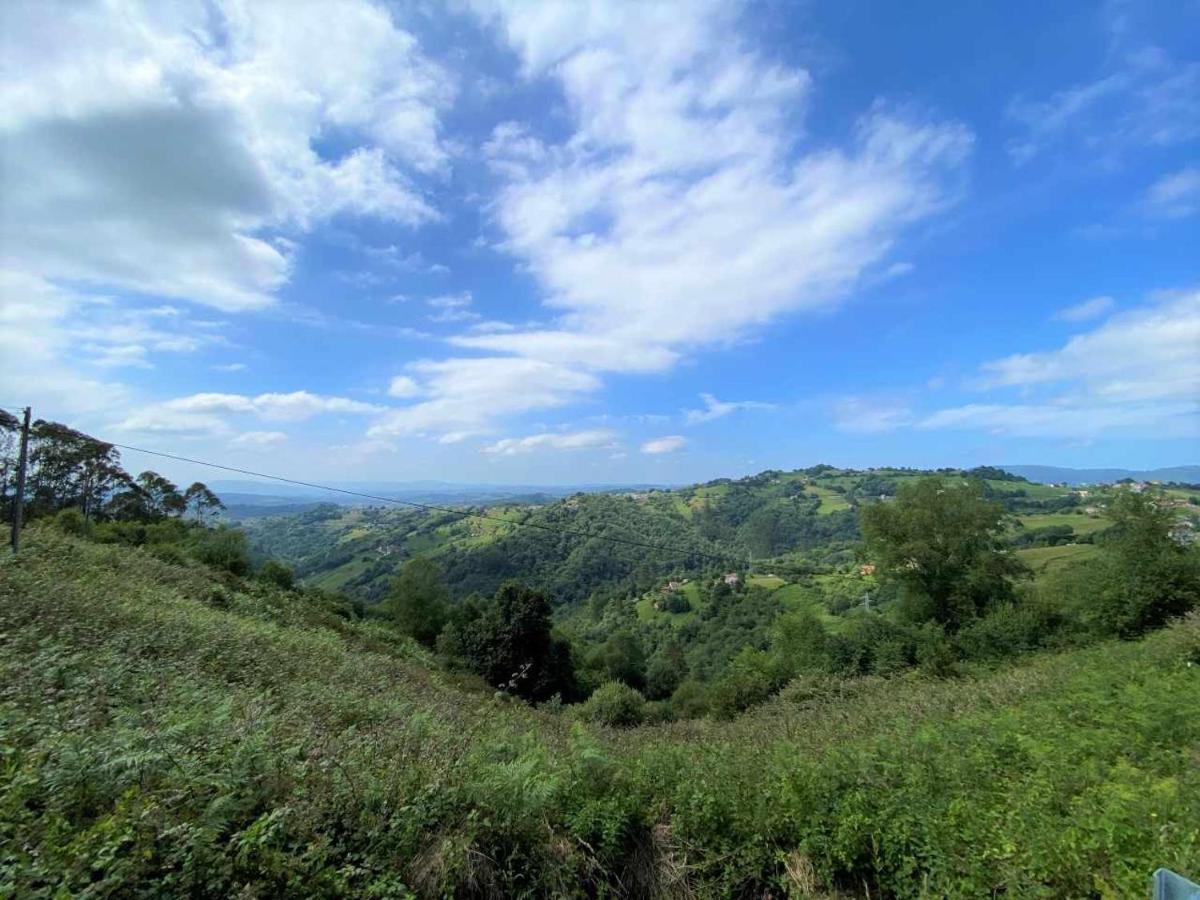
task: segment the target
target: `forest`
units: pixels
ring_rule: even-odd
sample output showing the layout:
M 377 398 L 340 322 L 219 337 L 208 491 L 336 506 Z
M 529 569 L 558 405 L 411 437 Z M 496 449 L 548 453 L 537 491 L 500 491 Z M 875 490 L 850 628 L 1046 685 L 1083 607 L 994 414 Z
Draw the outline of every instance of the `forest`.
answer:
M 25 547 L 0 565 L 0 712 L 6 750 L 0 781 L 0 884 L 8 896 L 800 896 L 1133 896 L 1157 866 L 1199 869 L 1200 554 L 1192 537 L 1200 493 L 1195 485 L 1114 484 L 1082 491 L 1036 484 L 996 469 L 852 471 L 823 466 L 671 490 L 583 494 L 545 503 L 429 511 L 331 506 L 230 526 L 219 498 L 198 481 L 183 490 L 155 471 L 128 475 L 115 448 L 57 423 L 37 421 L 31 435 Z M 0 420 L 0 500 L 11 517 L 15 421 Z

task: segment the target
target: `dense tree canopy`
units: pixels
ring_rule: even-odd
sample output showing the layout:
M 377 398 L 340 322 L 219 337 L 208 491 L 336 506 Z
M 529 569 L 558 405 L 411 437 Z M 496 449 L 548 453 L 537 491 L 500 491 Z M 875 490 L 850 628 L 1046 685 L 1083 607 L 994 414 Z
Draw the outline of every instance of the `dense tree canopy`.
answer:
M 120 521 L 148 522 L 179 518 L 188 512 L 201 524 L 210 524 L 224 507 L 219 498 L 205 485 L 196 481 L 183 494 L 168 478 L 150 470 L 133 477 L 122 468 L 116 447 L 63 424 L 39 419 L 31 424 L 24 515 L 30 520 L 75 508 L 87 522 Z M 17 474 L 18 422 L 10 413 L 0 411 L 0 516 L 9 521 Z
M 876 503 L 862 509 L 861 524 L 869 555 L 882 577 L 906 587 L 918 616 L 931 618 L 949 630 L 956 630 L 992 605 L 1013 598 L 1013 579 L 1024 574 L 1024 566 L 1006 547 L 1003 538 L 1003 506 L 984 499 L 982 485 L 975 481 L 952 485 L 933 477 L 902 485 L 894 501 Z
M 1177 521 L 1174 509 L 1158 494 L 1124 491 L 1110 506 L 1109 512 L 1115 523 L 1103 542 L 1104 559 L 1091 573 L 1096 595 L 1095 613 L 1102 627 L 1123 637 L 1133 637 L 1163 625 L 1172 617 L 1181 615 L 1200 605 L 1200 555 L 1195 547 L 1171 539 Z
M 552 635 L 551 608 L 545 595 L 511 581 L 501 586 L 492 600 L 479 606 L 468 620 L 452 627 L 458 632 L 449 646 L 458 645 L 468 666 L 492 685 L 531 700 L 545 700 L 556 694 L 569 698 L 576 693 L 569 643 Z

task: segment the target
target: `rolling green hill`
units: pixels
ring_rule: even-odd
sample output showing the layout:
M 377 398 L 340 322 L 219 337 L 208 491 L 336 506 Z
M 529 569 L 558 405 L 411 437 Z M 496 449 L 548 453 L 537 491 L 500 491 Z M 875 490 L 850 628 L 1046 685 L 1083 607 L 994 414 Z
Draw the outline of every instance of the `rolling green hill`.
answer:
M 1018 664 L 935 679 L 914 672 L 889 678 L 801 677 L 766 704 L 732 722 L 692 721 L 614 731 L 580 722 L 570 711 L 536 710 L 497 696 L 473 679 L 434 670 L 425 652 L 381 625 L 357 620 L 337 603 L 140 549 L 92 543 L 35 525 L 20 557 L 0 560 L 0 893 L 6 896 L 305 897 L 510 896 L 974 896 L 1127 897 L 1143 895 L 1154 867 L 1200 872 L 1200 620 L 1194 616 L 1142 640 L 1028 657 Z
M 261 518 L 242 524 L 261 554 L 286 561 L 309 583 L 346 592 L 370 601 L 382 598 L 397 567 L 413 555 L 431 555 L 443 568 L 452 591 L 461 598 L 474 591 L 488 595 L 506 578 L 518 577 L 566 604 L 582 602 L 598 590 L 646 594 L 671 577 L 744 569 L 754 560 L 760 572 L 776 572 L 788 579 L 851 567 L 858 538 L 857 511 L 864 503 L 885 502 L 900 485 L 931 473 L 900 469 L 848 470 L 820 466 L 792 472 L 770 471 L 739 480 L 724 479 L 680 489 L 581 494 L 546 504 L 464 507 L 490 518 L 472 518 L 401 508 L 349 508 L 326 506 L 297 515 Z M 1082 506 L 1103 500 L 1084 500 L 1065 488 L 1030 483 L 990 470 L 982 470 L 990 495 L 1006 504 L 1027 532 L 1067 523 L 1076 538 L 1085 538 L 1110 524 L 1102 517 L 1082 515 Z M 673 548 L 656 550 L 589 540 L 573 531 Z M 936 473 L 951 483 L 962 480 L 965 473 L 949 470 Z

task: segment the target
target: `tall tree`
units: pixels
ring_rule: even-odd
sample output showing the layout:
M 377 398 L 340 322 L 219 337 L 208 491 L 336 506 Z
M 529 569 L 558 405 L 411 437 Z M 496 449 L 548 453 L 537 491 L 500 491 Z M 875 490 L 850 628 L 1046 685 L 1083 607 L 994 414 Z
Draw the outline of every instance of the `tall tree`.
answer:
M 196 522 L 203 524 L 216 517 L 225 507 L 222 501 L 204 483 L 194 482 L 185 491 L 183 495 L 184 505 Z
M 427 558 L 418 556 L 406 562 L 398 576 L 394 579 L 388 601 L 393 619 L 401 630 L 420 642 L 432 646 L 447 621 L 447 613 L 450 595 L 443 581 L 441 571 L 437 564 Z
M 537 701 L 548 699 L 557 692 L 567 699 L 575 693 L 575 686 L 569 644 L 552 635 L 550 605 L 545 595 L 509 581 L 501 587 L 479 617 L 467 625 L 462 640 L 463 651 L 470 666 L 491 684 L 526 698 Z
M 0 409 L 0 521 L 8 521 L 11 515 L 10 510 L 11 500 L 17 465 L 17 449 L 21 424 L 19 420 L 5 410 Z
M 76 507 L 89 517 L 97 511 L 115 488 L 121 472 L 118 453 L 113 446 L 59 423 L 38 420 L 32 425 L 31 436 L 29 495 L 30 511 L 36 515 L 52 513 L 65 507 Z
M 158 519 L 181 515 L 185 510 L 186 506 L 184 498 L 179 492 L 175 484 L 163 476 L 153 471 L 145 471 L 138 475 L 136 481 L 145 497 L 148 518 Z
M 948 485 L 942 478 L 927 478 L 901 486 L 894 500 L 870 505 L 861 511 L 861 528 L 879 576 L 903 586 L 918 619 L 932 619 L 953 632 L 994 603 L 1013 599 L 1013 579 L 1026 575 L 1028 570 L 1006 547 L 1003 540 L 1003 506 L 986 500 L 980 481 Z
M 1173 540 L 1172 533 L 1177 523 L 1177 514 L 1161 494 L 1125 491 L 1109 504 L 1108 513 L 1115 524 L 1102 540 L 1102 563 L 1090 569 L 1089 574 L 1095 580 L 1093 613 L 1103 630 L 1125 637 L 1134 637 L 1200 605 L 1200 548 Z

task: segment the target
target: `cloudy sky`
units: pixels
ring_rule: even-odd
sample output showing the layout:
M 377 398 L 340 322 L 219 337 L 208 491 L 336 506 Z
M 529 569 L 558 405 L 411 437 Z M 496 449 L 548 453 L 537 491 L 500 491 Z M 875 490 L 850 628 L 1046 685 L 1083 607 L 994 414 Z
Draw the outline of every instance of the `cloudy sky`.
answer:
M 455 3 L 10 0 L 0 8 L 0 398 L 111 440 L 307 478 L 523 482 L 682 481 L 815 464 L 936 466 L 987 463 L 1152 466 L 1200 461 L 1200 12 L 1197 2 L 959 4 L 838 2 L 567 3 L 482 0 Z M 129 468 L 155 464 L 126 452 Z

